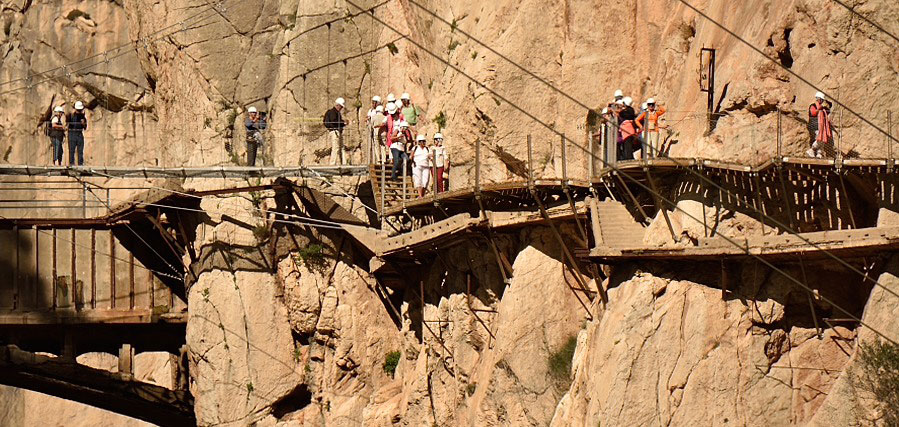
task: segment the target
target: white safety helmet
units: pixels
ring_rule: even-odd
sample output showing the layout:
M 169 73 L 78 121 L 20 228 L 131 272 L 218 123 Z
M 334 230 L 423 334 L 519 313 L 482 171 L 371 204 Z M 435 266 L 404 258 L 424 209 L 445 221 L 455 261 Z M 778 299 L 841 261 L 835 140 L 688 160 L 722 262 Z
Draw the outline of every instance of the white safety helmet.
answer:
M 647 110 L 648 108 L 648 104 L 649 103 L 645 102 L 641 105 L 641 109 L 643 110 Z
M 633 102 L 632 98 L 630 97 L 624 97 L 623 100 L 624 105 L 629 106 L 631 106 Z
M 419 142 L 426 142 L 427 140 L 424 134 L 418 134 L 416 138 L 416 141 Z
M 624 105 L 624 101 L 620 99 L 616 101 L 615 100 L 615 104 L 620 105 Z
M 393 93 L 389 93 L 387 97 L 387 102 L 395 102 L 396 100 L 396 99 Z
M 381 101 L 381 97 L 376 95 L 372 97 L 372 101 L 378 103 L 382 102 Z
M 409 127 L 409 123 L 407 121 L 403 120 L 402 122 L 401 120 L 399 124 L 400 128 L 407 128 Z
M 623 91 L 620 89 L 619 89 L 615 91 L 614 96 L 616 98 L 623 97 Z
M 411 98 L 409 94 L 407 93 L 403 93 L 400 98 L 402 100 L 411 100 Z
M 396 113 L 397 109 L 397 108 L 394 102 L 388 102 L 386 106 L 386 109 L 389 114 L 393 114 Z
M 646 102 L 646 104 L 655 104 L 655 102 L 654 98 L 649 98 Z
M 340 97 L 335 100 L 335 104 L 344 107 L 345 105 L 345 100 L 341 97 Z
M 607 107 L 603 108 L 603 109 L 601 113 L 603 115 L 608 114 L 609 111 Z
M 436 140 L 443 140 L 443 136 L 442 134 L 438 132 L 437 134 L 436 132 L 433 138 Z
M 824 100 L 826 99 L 825 94 L 819 91 L 817 93 L 816 91 L 815 98 L 818 99 Z
M 84 104 L 80 101 L 76 101 L 74 105 L 74 108 L 77 110 L 83 110 L 84 108 Z
M 257 113 L 257 111 L 256 107 L 250 106 L 247 111 L 249 113 Z
M 53 111 L 58 113 L 59 112 L 64 112 L 64 108 L 61 106 L 56 106 Z
M 378 105 L 375 109 L 376 112 L 379 113 L 383 113 L 384 110 L 384 106 L 382 105 Z

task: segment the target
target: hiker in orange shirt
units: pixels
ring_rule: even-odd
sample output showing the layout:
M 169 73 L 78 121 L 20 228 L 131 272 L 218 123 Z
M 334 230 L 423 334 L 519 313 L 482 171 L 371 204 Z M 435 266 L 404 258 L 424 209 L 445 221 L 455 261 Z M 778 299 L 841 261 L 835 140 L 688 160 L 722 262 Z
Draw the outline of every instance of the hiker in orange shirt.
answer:
M 660 137 L 660 130 L 659 119 L 666 111 L 664 107 L 656 107 L 655 99 L 651 98 L 646 101 L 647 106 L 647 110 L 643 112 L 635 119 L 641 133 L 645 130 L 647 131 L 647 137 L 646 146 L 643 150 L 647 150 L 647 157 L 657 157 L 661 154 L 662 146 L 662 141 Z

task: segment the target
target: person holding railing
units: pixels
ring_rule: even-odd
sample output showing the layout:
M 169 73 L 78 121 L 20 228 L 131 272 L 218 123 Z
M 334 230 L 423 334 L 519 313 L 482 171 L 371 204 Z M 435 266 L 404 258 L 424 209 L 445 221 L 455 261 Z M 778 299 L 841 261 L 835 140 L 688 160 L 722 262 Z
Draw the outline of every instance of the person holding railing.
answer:
M 401 112 L 404 118 L 410 125 L 414 129 L 418 123 L 418 119 L 422 114 L 420 109 L 412 103 L 410 95 L 407 93 L 403 93 L 401 96 L 401 104 L 402 102 Z
M 442 192 L 446 191 L 444 179 L 444 173 L 448 173 L 450 168 L 450 158 L 445 146 L 443 146 L 443 135 L 439 132 L 434 135 L 434 144 L 432 156 L 435 168 L 435 177 L 437 189 L 437 192 Z
M 388 115 L 386 119 L 386 129 L 387 139 L 393 161 L 393 166 L 391 175 L 391 179 L 396 179 L 398 172 L 403 168 L 403 160 L 409 161 L 405 149 L 406 142 L 400 130 L 403 119 L 398 107 L 392 102 L 388 102 L 386 108 Z M 403 177 L 406 173 L 404 170 Z
M 635 120 L 640 133 L 647 132 L 644 150 L 648 150 L 645 156 L 646 158 L 659 156 L 662 150 L 660 134 L 661 127 L 659 124 L 660 118 L 666 111 L 664 107 L 660 106 L 657 107 L 654 98 L 649 98 L 646 102 L 646 110 L 641 113 Z
M 346 164 L 346 155 L 343 142 L 343 130 L 349 123 L 348 119 L 343 118 L 342 112 L 345 107 L 345 100 L 341 97 L 335 100 L 335 105 L 324 114 L 323 123 L 328 132 L 331 148 L 330 165 Z
M 58 106 L 53 109 L 53 114 L 48 125 L 47 134 L 50 138 L 51 142 L 51 155 L 53 166 L 63 166 L 63 141 L 65 137 L 66 125 L 66 119 L 63 106 Z
M 832 106 L 831 102 L 827 101 L 824 94 L 818 91 L 815 95 L 815 102 L 809 106 L 809 117 L 807 129 L 809 130 L 811 137 L 811 148 L 806 152 L 810 157 L 823 158 L 822 152 L 831 148 L 833 144 L 832 122 L 830 118 L 830 114 Z
M 261 132 L 267 128 L 267 122 L 264 113 L 259 113 L 255 106 L 248 107 L 248 114 L 245 121 L 247 152 L 247 166 L 255 166 L 258 147 L 264 144 L 264 138 Z
M 413 184 L 418 193 L 418 198 L 424 198 L 428 186 L 430 182 L 430 174 L 431 162 L 433 158 L 431 151 L 427 146 L 427 140 L 424 135 L 420 134 L 416 138 L 417 143 L 412 150 L 413 172 Z
M 69 165 L 75 165 L 76 155 L 77 152 L 77 165 L 80 166 L 84 164 L 84 138 L 83 133 L 87 128 L 88 124 L 84 110 L 84 104 L 80 101 L 76 101 L 74 105 L 75 110 L 68 118 L 68 126 L 67 124 L 69 147 Z

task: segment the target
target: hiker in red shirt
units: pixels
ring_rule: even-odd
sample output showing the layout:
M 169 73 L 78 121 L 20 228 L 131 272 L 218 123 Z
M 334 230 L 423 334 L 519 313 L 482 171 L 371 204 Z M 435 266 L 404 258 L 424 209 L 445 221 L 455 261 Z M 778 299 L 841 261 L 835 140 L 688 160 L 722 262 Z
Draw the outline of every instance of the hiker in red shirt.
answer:
M 833 137 L 830 115 L 832 104 L 826 100 L 825 95 L 821 92 L 817 92 L 815 96 L 816 101 L 809 106 L 809 118 L 807 127 L 811 136 L 811 147 L 806 153 L 811 157 L 822 158 L 824 150 L 832 147 Z

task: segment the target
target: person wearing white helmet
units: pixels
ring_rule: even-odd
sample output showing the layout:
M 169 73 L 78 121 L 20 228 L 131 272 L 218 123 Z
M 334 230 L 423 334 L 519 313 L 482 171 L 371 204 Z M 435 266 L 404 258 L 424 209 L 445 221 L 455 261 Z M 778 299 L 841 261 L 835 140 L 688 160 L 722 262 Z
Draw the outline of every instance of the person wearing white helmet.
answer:
M 433 158 L 431 151 L 427 146 L 427 139 L 424 135 L 420 134 L 416 137 L 416 144 L 412 150 L 413 172 L 413 185 L 417 191 L 419 198 L 423 198 L 430 182 L 430 176 L 431 162 Z
M 660 125 L 660 118 L 666 111 L 663 106 L 656 106 L 656 102 L 654 98 L 649 98 L 646 102 L 646 111 L 642 112 L 635 120 L 641 133 L 646 131 L 646 144 L 644 147 L 644 157 L 648 158 L 658 156 L 662 151 L 660 132 L 664 127 Z
M 439 132 L 434 135 L 433 157 L 435 169 L 435 177 L 438 193 L 446 191 L 444 173 L 448 174 L 450 167 L 450 158 L 445 146 L 443 144 L 443 135 Z
M 386 101 L 388 103 L 395 103 L 396 105 L 396 101 L 397 101 L 394 94 L 393 93 L 389 93 L 387 96 Z
M 395 103 L 389 102 L 386 107 L 388 114 L 385 125 L 386 129 L 388 145 L 390 149 L 390 156 L 393 160 L 393 166 L 391 176 L 392 179 L 396 179 L 399 172 L 401 171 L 404 159 L 408 164 L 408 156 L 406 153 L 406 137 L 401 130 L 401 124 L 405 121 Z M 405 175 L 405 169 L 402 174 Z
M 418 119 L 421 114 L 420 109 L 416 106 L 412 104 L 411 98 L 408 93 L 403 93 L 401 96 L 401 111 L 406 121 L 414 128 L 418 123 Z
M 247 166 L 255 166 L 258 147 L 264 143 L 264 138 L 262 133 L 267 127 L 267 122 L 264 113 L 260 113 L 255 106 L 250 106 L 247 110 L 247 117 L 245 121 L 247 152 Z
M 328 137 L 331 144 L 330 165 L 346 164 L 347 160 L 347 155 L 343 141 L 343 129 L 349 124 L 349 120 L 343 117 L 342 113 L 345 108 L 345 100 L 342 98 L 337 98 L 334 103 L 334 106 L 326 112 L 323 119 L 323 123 L 328 132 Z
M 75 111 L 69 115 L 67 122 L 69 153 L 69 165 L 76 165 L 76 152 L 77 154 L 77 165 L 81 166 L 84 162 L 84 139 L 83 132 L 87 129 L 88 125 L 84 109 L 84 104 L 80 101 L 76 101 L 74 106 Z
M 374 95 L 371 100 L 371 107 L 368 111 L 366 117 L 367 122 L 366 125 L 369 131 L 369 135 L 371 146 L 374 151 L 373 157 L 379 157 L 377 155 L 379 147 L 375 142 L 377 141 L 377 128 L 373 125 L 376 123 L 375 118 L 377 114 L 377 108 L 382 105 L 380 96 Z
M 369 126 L 372 137 L 373 153 L 377 164 L 384 161 L 388 156 L 389 149 L 387 150 L 385 139 L 386 131 L 386 114 L 383 105 L 378 105 L 374 110 L 374 114 L 369 119 Z
M 617 113 L 617 121 L 619 128 L 620 136 L 618 146 L 618 160 L 632 160 L 635 147 L 640 142 L 637 136 L 637 127 L 634 121 L 636 118 L 636 113 L 634 109 L 631 105 L 633 100 L 629 97 L 626 97 L 621 100 L 615 102 L 621 107 Z
M 827 153 L 833 151 L 833 145 L 832 122 L 830 116 L 832 105 L 826 98 L 825 94 L 819 91 L 815 95 L 815 101 L 808 107 L 809 116 L 807 128 L 810 134 L 811 142 L 811 146 L 807 153 L 810 157 L 822 158 Z
M 614 94 L 614 101 L 612 102 L 615 102 L 624 98 L 623 92 L 621 89 L 617 89 Z
M 54 166 L 63 166 L 63 141 L 65 137 L 66 125 L 66 119 L 63 106 L 57 106 L 53 109 L 53 113 L 47 127 L 47 136 L 49 136 L 51 141 L 51 159 Z

